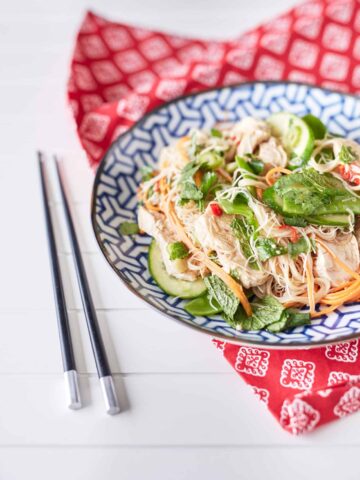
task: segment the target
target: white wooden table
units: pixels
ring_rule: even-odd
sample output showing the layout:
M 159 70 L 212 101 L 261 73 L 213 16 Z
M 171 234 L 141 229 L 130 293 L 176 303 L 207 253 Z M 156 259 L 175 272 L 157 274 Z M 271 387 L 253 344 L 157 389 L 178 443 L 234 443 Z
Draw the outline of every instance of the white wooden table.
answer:
M 1 212 L 0 285 L 0 480 L 34 479 L 94 479 L 151 480 L 263 478 L 289 479 L 331 478 L 359 479 L 360 414 L 335 423 L 308 436 L 295 438 L 285 433 L 221 357 L 208 339 L 151 311 L 125 289 L 105 261 L 95 243 L 89 220 L 89 205 L 92 176 L 80 149 L 65 99 L 67 71 L 75 33 L 86 7 L 120 20 L 192 35 L 221 38 L 236 34 L 295 4 L 295 0 L 181 0 L 76 0 L 0 0 L 0 198 Z M 81 244 L 99 317 L 124 411 L 117 417 L 106 416 L 91 354 L 67 241 L 61 240 L 61 261 L 67 281 L 67 293 L 85 408 L 77 413 L 64 408 L 63 380 L 35 156 L 36 148 L 64 154 L 72 202 L 81 236 Z M 53 205 L 62 231 L 64 226 L 60 217 L 59 197 L 55 192 Z

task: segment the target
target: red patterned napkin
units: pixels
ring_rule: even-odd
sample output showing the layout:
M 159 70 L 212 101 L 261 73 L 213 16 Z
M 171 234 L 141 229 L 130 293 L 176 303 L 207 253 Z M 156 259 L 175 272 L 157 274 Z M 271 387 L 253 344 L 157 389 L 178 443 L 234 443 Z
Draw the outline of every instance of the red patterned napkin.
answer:
M 237 83 L 247 80 L 286 79 L 310 83 L 349 92 L 360 91 L 360 36 L 360 4 L 354 0 L 315 0 L 303 4 L 283 15 L 231 41 L 223 42 L 211 42 L 191 39 L 111 22 L 90 12 L 86 15 L 77 38 L 68 86 L 68 95 L 75 119 L 80 139 L 92 165 L 96 166 L 113 140 L 152 108 L 181 94 L 217 86 Z M 360 409 L 360 358 L 358 340 L 314 350 L 268 350 L 251 347 L 241 347 L 214 340 L 232 366 L 253 389 L 257 396 L 264 402 L 286 430 L 295 434 L 304 433 L 332 420 L 345 416 Z

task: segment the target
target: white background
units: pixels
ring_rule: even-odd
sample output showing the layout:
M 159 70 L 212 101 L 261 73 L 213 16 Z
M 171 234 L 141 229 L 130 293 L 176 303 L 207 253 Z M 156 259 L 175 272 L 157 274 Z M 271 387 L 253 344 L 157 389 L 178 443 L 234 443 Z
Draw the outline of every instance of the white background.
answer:
M 106 0 L 102 1 L 48 0 L 0 0 L 0 203 L 1 207 L 0 276 L 0 480 L 41 479 L 94 479 L 151 480 L 264 478 L 285 479 L 333 478 L 358 479 L 360 474 L 360 414 L 338 421 L 307 436 L 295 438 L 284 432 L 212 345 L 209 338 L 168 320 L 150 310 L 125 289 L 100 254 L 90 227 L 89 208 L 92 175 L 80 150 L 65 100 L 65 88 L 74 36 L 87 7 L 115 19 L 140 25 L 209 38 L 228 38 L 277 14 L 297 3 L 291 0 Z M 63 381 L 40 197 L 35 152 L 38 148 L 65 155 L 66 171 L 83 252 L 99 317 L 124 411 L 121 415 L 111 418 L 105 415 L 78 294 L 68 244 L 61 234 L 61 260 L 67 282 L 67 295 L 85 408 L 77 412 L 67 411 L 64 405 Z M 58 195 L 55 191 L 52 207 L 59 221 L 60 232 L 64 232 Z

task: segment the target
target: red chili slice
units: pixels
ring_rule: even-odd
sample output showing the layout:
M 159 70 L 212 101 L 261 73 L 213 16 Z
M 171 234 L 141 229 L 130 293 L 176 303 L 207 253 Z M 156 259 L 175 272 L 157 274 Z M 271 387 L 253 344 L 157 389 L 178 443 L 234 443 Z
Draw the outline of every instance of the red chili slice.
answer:
M 341 175 L 344 180 L 354 184 L 356 185 L 360 185 L 360 166 L 356 164 L 345 164 L 343 165 L 339 165 L 337 169 L 339 174 Z
M 211 203 L 210 206 L 211 210 L 213 215 L 216 216 L 220 217 L 223 213 L 223 211 L 220 206 L 216 203 Z
M 290 242 L 295 243 L 300 239 L 300 235 L 298 231 L 295 227 L 287 225 L 282 225 L 277 228 L 281 230 L 282 230 L 286 229 L 290 231 Z

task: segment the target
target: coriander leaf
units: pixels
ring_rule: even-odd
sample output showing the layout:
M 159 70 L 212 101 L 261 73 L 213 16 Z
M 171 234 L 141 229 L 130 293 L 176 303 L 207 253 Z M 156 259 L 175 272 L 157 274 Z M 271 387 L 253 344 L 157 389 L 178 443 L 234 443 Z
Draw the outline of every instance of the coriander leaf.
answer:
M 339 160 L 343 163 L 348 164 L 354 162 L 356 159 L 357 161 L 357 156 L 351 148 L 344 145 L 343 144 L 338 155 Z
M 122 222 L 119 227 L 119 232 L 123 235 L 130 235 L 139 233 L 139 228 L 137 223 L 125 221 L 126 222 Z
M 143 166 L 140 168 L 140 172 L 142 176 L 142 181 L 144 182 L 150 180 L 153 176 L 153 171 L 152 167 L 148 166 Z
M 283 219 L 285 224 L 291 226 L 305 227 L 308 225 L 308 221 L 305 219 L 301 217 L 288 217 L 284 216 Z
M 175 243 L 171 243 L 167 246 L 168 254 L 169 252 L 169 257 L 171 261 L 179 259 L 183 259 L 187 257 L 189 255 L 189 251 L 187 247 L 185 246 L 183 242 L 173 242 Z
M 222 136 L 222 132 L 219 130 L 215 128 L 212 128 L 210 132 L 211 134 L 211 136 L 221 138 Z
M 234 294 L 220 278 L 215 275 L 211 275 L 204 278 L 204 282 L 208 289 L 208 294 L 210 302 L 214 299 L 219 305 L 223 312 L 225 320 L 231 323 L 234 319 L 234 316 L 237 310 L 239 305 L 239 301 Z
M 195 183 L 187 181 L 182 186 L 180 196 L 182 201 L 183 200 L 201 200 L 203 197 L 203 193 L 199 190 L 195 184 Z
M 178 203 L 178 205 L 182 207 L 183 206 L 187 204 L 190 200 L 188 199 L 184 199 L 180 198 L 177 203 Z
M 180 174 L 179 183 L 185 182 L 191 180 L 193 180 L 193 177 L 200 167 L 201 166 L 194 161 L 191 161 L 193 162 L 189 162 L 181 171 Z
M 276 243 L 274 239 L 270 238 L 265 238 L 261 237 L 256 240 L 256 247 L 258 255 L 260 261 L 265 261 L 272 257 L 282 255 L 287 253 L 287 249 L 284 247 Z

